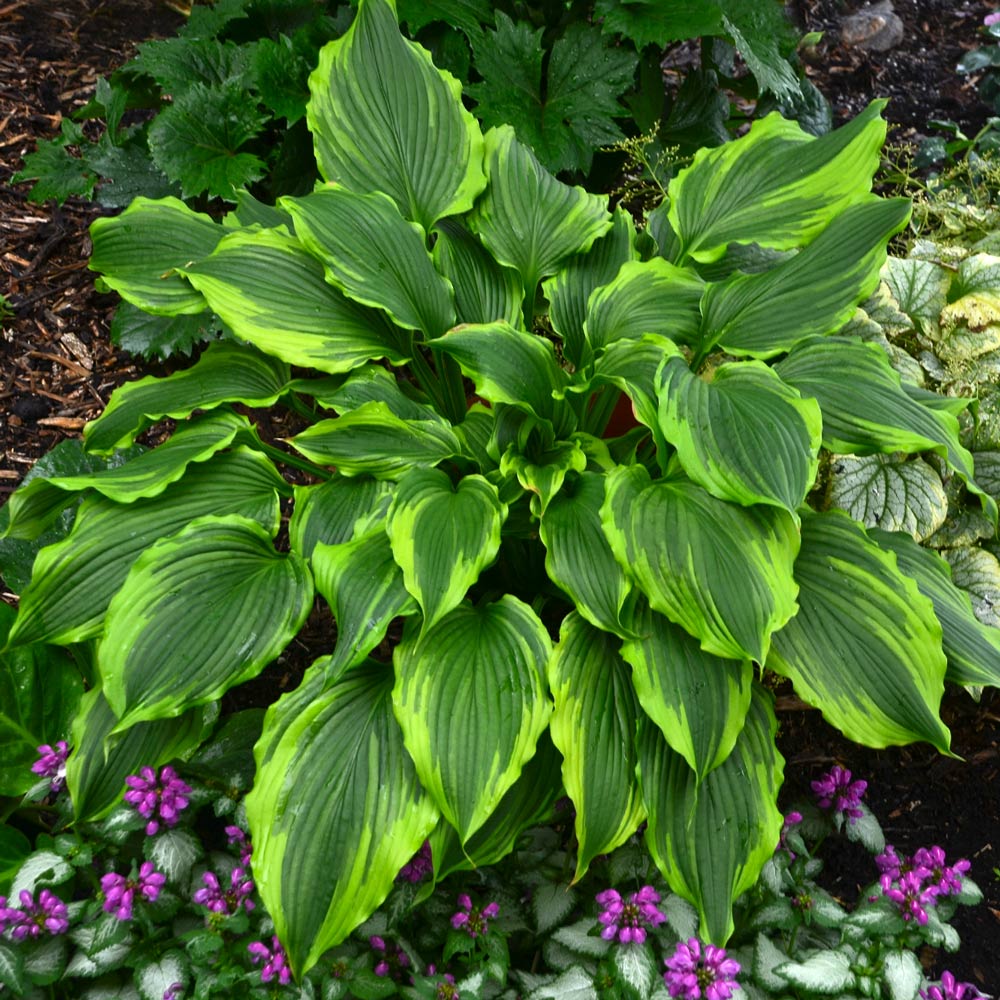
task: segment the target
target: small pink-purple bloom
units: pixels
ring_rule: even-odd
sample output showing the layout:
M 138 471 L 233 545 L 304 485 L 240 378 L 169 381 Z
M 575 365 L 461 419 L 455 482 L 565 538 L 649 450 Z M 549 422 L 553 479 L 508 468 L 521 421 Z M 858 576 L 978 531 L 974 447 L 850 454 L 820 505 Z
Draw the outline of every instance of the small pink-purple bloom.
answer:
M 288 983 L 291 978 L 291 972 L 287 962 L 287 956 L 277 936 L 273 936 L 270 948 L 261 942 L 253 942 L 247 946 L 253 965 L 264 963 L 261 972 L 261 981 L 267 983 L 277 977 L 279 983 L 283 985 Z
M 811 783 L 819 807 L 825 809 L 833 808 L 835 812 L 845 814 L 852 823 L 863 816 L 861 800 L 867 788 L 867 782 L 863 780 L 851 781 L 852 775 L 850 770 L 835 765 L 830 771 Z
M 471 899 L 467 894 L 460 894 L 457 899 L 460 910 L 451 916 L 451 924 L 455 930 L 464 929 L 470 937 L 475 938 L 486 933 L 488 929 L 488 920 L 496 917 L 499 912 L 499 906 L 494 900 L 481 909 L 473 907 Z
M 409 982 L 413 981 L 405 972 L 410 966 L 410 959 L 406 952 L 396 944 L 388 944 L 381 936 L 373 935 L 369 938 L 369 945 L 376 954 L 376 963 L 373 970 L 375 975 L 381 977 L 389 977 L 398 982 Z
M 988 27 L 1000 23 L 1000 11 L 996 11 L 985 16 L 983 23 Z
M 902 875 L 897 883 L 884 891 L 885 897 L 895 903 L 904 921 L 914 920 L 918 924 L 922 926 L 928 922 L 926 907 L 934 905 L 935 895 L 933 888 L 924 887 L 921 875 L 916 871 L 909 871 Z
M 923 872 L 925 881 L 930 881 L 930 887 L 936 895 L 945 896 L 958 894 L 962 888 L 962 877 L 971 867 L 970 861 L 961 858 L 951 866 L 947 865 L 945 851 L 939 846 L 935 845 L 930 848 L 920 848 L 914 853 L 913 862 Z
M 419 883 L 433 873 L 432 849 L 429 841 L 425 840 L 418 852 L 401 869 L 396 878 L 397 882 Z
M 686 942 L 679 942 L 673 955 L 664 961 L 668 971 L 664 972 L 664 981 L 671 997 L 679 997 L 684 1000 L 728 1000 L 738 987 L 735 977 L 740 971 L 740 964 L 726 955 L 725 949 L 710 944 L 703 946 L 697 938 L 691 938 Z
M 55 747 L 47 744 L 40 745 L 37 749 L 40 758 L 31 766 L 32 772 L 40 776 L 50 778 L 50 790 L 54 793 L 60 792 L 65 786 L 66 763 L 69 751 L 67 741 L 59 740 Z
M 161 822 L 170 828 L 177 824 L 179 813 L 187 807 L 191 789 L 170 766 L 163 767 L 158 776 L 152 767 L 141 768 L 139 775 L 130 775 L 125 778 L 128 789 L 124 795 L 124 801 L 136 808 L 140 815 L 149 820 L 145 828 L 147 835 L 152 836 L 158 832 Z
M 156 871 L 153 864 L 147 861 L 141 865 L 137 877 L 133 879 L 113 872 L 104 875 L 101 879 L 101 889 L 105 897 L 103 907 L 106 912 L 113 913 L 119 921 L 127 921 L 132 919 L 134 902 L 137 895 L 149 902 L 156 900 L 166 880 L 164 875 Z
M 212 912 L 229 915 L 238 912 L 241 908 L 249 912 L 255 908 L 254 902 L 249 898 L 254 889 L 254 884 L 242 867 L 235 867 L 230 874 L 230 887 L 223 889 L 217 876 L 211 871 L 204 872 L 202 878 L 204 886 L 193 894 L 193 902 L 205 906 Z
M 665 921 L 666 917 L 657 907 L 661 897 L 651 885 L 645 885 L 625 901 L 617 890 L 610 888 L 597 894 L 595 898 L 597 903 L 604 908 L 599 915 L 598 920 L 602 924 L 601 937 L 606 940 L 613 940 L 616 936 L 621 943 L 643 943 L 647 937 L 646 925 L 655 928 Z
M 67 907 L 59 897 L 47 889 L 41 889 L 37 902 L 32 893 L 23 889 L 19 894 L 19 907 L 11 907 L 7 905 L 8 901 L 5 897 L 0 897 L 0 932 L 6 931 L 15 941 L 22 941 L 27 938 L 38 938 L 43 931 L 53 935 L 65 933 L 69 927 Z
M 240 866 L 244 868 L 249 868 L 252 857 L 252 844 L 246 832 L 242 830 L 239 826 L 229 825 L 224 828 L 224 832 L 226 833 L 228 846 L 238 846 L 240 858 Z
M 973 984 L 965 982 L 957 982 L 953 974 L 949 971 L 945 971 L 941 976 L 940 985 L 936 986 L 931 986 L 926 990 L 920 990 L 920 996 L 926 1000 L 967 1000 L 974 1000 L 982 995 Z

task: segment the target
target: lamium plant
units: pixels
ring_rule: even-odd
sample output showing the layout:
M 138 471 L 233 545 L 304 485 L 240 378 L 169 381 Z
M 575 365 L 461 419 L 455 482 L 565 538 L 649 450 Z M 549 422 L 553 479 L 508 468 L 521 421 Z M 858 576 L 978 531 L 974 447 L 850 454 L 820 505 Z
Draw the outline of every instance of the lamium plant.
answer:
M 400 871 L 429 840 L 436 877 L 496 862 L 566 794 L 575 808 L 575 880 L 644 825 L 645 845 L 670 890 L 695 906 L 701 941 L 722 948 L 733 933 L 733 902 L 755 884 L 783 829 L 776 799 L 784 770 L 765 673 L 781 676 L 851 739 L 876 747 L 925 740 L 947 754 L 950 734 L 938 715 L 945 680 L 970 687 L 1000 683 L 996 641 L 938 556 L 904 534 L 869 531 L 813 492 L 825 454 L 935 454 L 996 526 L 996 500 L 979 486 L 956 416 L 971 400 L 944 399 L 901 380 L 882 347 L 838 332 L 878 286 L 887 240 L 907 223 L 909 203 L 870 194 L 885 129 L 877 102 L 844 127 L 816 139 L 774 114 L 738 140 L 697 154 L 642 225 L 603 198 L 555 180 L 508 126 L 483 131 L 462 103 L 460 84 L 402 35 L 389 0 L 362 0 L 350 30 L 322 50 L 306 113 L 323 182 L 312 193 L 267 206 L 246 195 L 220 224 L 173 199 L 137 199 L 123 214 L 94 223 L 92 268 L 131 305 L 157 316 L 216 315 L 235 339 L 209 346 L 191 369 L 122 386 L 84 434 L 88 454 L 111 456 L 107 470 L 34 477 L 8 503 L 6 537 L 28 541 L 53 528 L 64 536 L 39 549 L 4 654 L 36 665 L 67 646 L 88 677 L 77 685 L 70 732 L 41 732 L 35 743 L 71 743 L 65 776 L 78 823 L 101 818 L 159 767 L 192 754 L 215 723 L 220 697 L 283 655 L 319 598 L 334 615 L 328 650 L 266 711 L 246 807 L 254 848 L 253 878 L 293 975 L 299 978 L 381 906 Z M 291 410 L 303 428 L 279 443 L 264 432 L 268 407 Z M 168 417 L 177 423 L 155 448 L 116 455 Z M 58 526 L 76 503 L 71 531 Z

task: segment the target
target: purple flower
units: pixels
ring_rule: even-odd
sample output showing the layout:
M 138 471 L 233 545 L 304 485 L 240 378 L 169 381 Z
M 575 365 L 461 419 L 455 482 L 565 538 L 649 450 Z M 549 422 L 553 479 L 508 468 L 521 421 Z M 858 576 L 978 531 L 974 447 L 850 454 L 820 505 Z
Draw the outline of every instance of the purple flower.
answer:
M 265 963 L 261 971 L 261 982 L 268 983 L 277 976 L 279 983 L 283 985 L 288 983 L 291 978 L 291 972 L 288 966 L 286 954 L 277 936 L 273 936 L 271 948 L 260 942 L 252 942 L 248 947 L 252 963 L 256 965 L 263 961 Z
M 957 983 L 952 973 L 946 971 L 942 974 L 939 986 L 931 986 L 926 990 L 920 990 L 920 996 L 926 1000 L 963 1000 L 967 992 L 971 1000 L 981 996 L 980 991 L 971 983 Z M 1000 14 L 997 14 L 998 20 L 1000 20 Z
M 835 812 L 846 814 L 852 824 L 864 814 L 860 806 L 861 799 L 867 788 L 867 782 L 863 780 L 851 781 L 851 771 L 835 765 L 830 771 L 811 783 L 812 789 L 816 796 L 818 807 L 825 809 L 834 808 Z
M 183 989 L 183 982 L 174 982 L 167 987 L 163 994 L 162 1000 L 178 1000 L 179 997 Z
M 166 880 L 165 875 L 157 872 L 151 862 L 145 862 L 139 867 L 138 877 L 130 879 L 112 872 L 101 877 L 101 889 L 105 897 L 103 908 L 106 912 L 113 913 L 119 921 L 127 921 L 132 919 L 134 901 L 137 894 L 143 899 L 151 902 L 157 899 Z
M 57 794 L 65 787 L 66 763 L 69 751 L 67 741 L 59 740 L 54 748 L 46 743 L 36 748 L 40 758 L 31 767 L 32 772 L 40 776 L 50 777 L 50 792 Z
M 475 938 L 488 932 L 488 920 L 496 917 L 499 911 L 499 906 L 494 900 L 481 909 L 474 908 L 470 897 L 466 894 L 460 894 L 457 899 L 460 910 L 451 916 L 451 924 L 455 930 L 464 928 L 470 937 Z
M 228 889 L 223 889 L 216 875 L 210 871 L 203 873 L 204 888 L 197 890 L 192 897 L 195 903 L 206 906 L 212 912 L 231 915 L 239 911 L 241 907 L 248 912 L 254 910 L 255 904 L 249 897 L 254 890 L 254 884 L 242 867 L 235 867 L 230 874 L 230 885 Z
M 601 937 L 607 940 L 612 940 L 617 936 L 621 943 L 644 943 L 647 933 L 644 923 L 656 928 L 667 918 L 655 905 L 660 902 L 660 896 L 651 886 L 647 885 L 629 897 L 628 901 L 624 901 L 616 889 L 610 888 L 596 895 L 596 902 L 604 908 L 597 918 L 602 925 Z
M 369 938 L 369 943 L 372 949 L 376 954 L 376 963 L 373 970 L 376 976 L 383 977 L 389 977 L 398 982 L 412 983 L 412 978 L 406 972 L 410 965 L 410 958 L 403 949 L 396 944 L 388 945 L 383 938 L 374 935 Z
M 188 796 L 192 789 L 179 778 L 173 768 L 166 766 L 162 768 L 158 778 L 154 769 L 147 766 L 142 768 L 139 775 L 131 775 L 125 778 L 129 790 L 124 793 L 124 801 L 135 807 L 140 814 L 149 820 L 145 828 L 147 835 L 151 836 L 158 832 L 161 820 L 168 828 L 176 825 L 179 813 L 188 805 Z
M 989 27 L 1000 22 L 1000 10 L 986 15 L 983 22 L 985 26 Z
M 417 883 L 433 873 L 433 865 L 431 845 L 426 839 L 421 847 L 408 863 L 404 865 L 396 877 L 396 882 L 404 882 Z
M 969 860 L 961 859 L 951 866 L 947 866 L 945 853 L 941 847 L 933 846 L 929 848 L 920 848 L 915 852 L 913 861 L 923 873 L 923 879 L 931 882 L 930 888 L 937 895 L 945 896 L 957 894 L 962 890 L 962 877 L 971 867 Z
M 47 889 L 42 889 L 36 901 L 31 893 L 23 889 L 19 894 L 20 907 L 16 908 L 8 907 L 6 898 L 0 897 L 0 930 L 9 930 L 10 937 L 20 942 L 26 938 L 38 938 L 44 930 L 53 935 L 64 933 L 68 930 L 67 907 L 59 897 Z
M 228 846 L 232 847 L 238 845 L 240 857 L 240 866 L 244 868 L 249 868 L 252 856 L 252 845 L 247 833 L 237 826 L 233 825 L 228 825 L 224 829 L 228 839 Z
M 668 971 L 664 975 L 664 981 L 671 997 L 680 997 L 684 1000 L 728 1000 L 739 986 L 734 978 L 740 971 L 740 964 L 733 959 L 727 957 L 724 949 L 709 944 L 704 946 L 694 937 L 685 942 L 679 942 L 672 957 L 664 961 Z
M 923 927 L 928 921 L 926 907 L 933 905 L 935 897 L 934 889 L 923 886 L 923 879 L 919 871 L 909 871 L 901 876 L 897 884 L 883 890 L 885 897 L 895 903 L 904 921 L 914 920 Z
M 795 859 L 796 855 L 787 844 L 786 839 L 788 834 L 791 829 L 801 823 L 803 818 L 800 812 L 792 811 L 783 818 L 783 824 L 780 832 L 777 850 L 782 850 L 786 852 L 790 861 Z

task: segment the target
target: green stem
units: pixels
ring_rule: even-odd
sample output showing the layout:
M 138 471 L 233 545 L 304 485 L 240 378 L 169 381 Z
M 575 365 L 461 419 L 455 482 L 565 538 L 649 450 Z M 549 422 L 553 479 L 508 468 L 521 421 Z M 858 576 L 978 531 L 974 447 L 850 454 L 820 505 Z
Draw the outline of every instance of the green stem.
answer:
M 411 352 L 412 356 L 411 360 L 413 371 L 421 387 L 431 399 L 436 409 L 444 415 L 449 412 L 441 382 L 431 367 L 428 361 L 421 351 L 419 345 L 414 343 Z
M 261 441 L 258 446 L 267 456 L 276 462 L 285 464 L 325 480 L 332 479 L 333 473 L 305 459 Z
M 297 393 L 293 392 L 287 392 L 283 398 L 283 400 L 290 410 L 311 421 L 314 422 L 318 419 L 318 415 L 314 408 L 305 403 Z

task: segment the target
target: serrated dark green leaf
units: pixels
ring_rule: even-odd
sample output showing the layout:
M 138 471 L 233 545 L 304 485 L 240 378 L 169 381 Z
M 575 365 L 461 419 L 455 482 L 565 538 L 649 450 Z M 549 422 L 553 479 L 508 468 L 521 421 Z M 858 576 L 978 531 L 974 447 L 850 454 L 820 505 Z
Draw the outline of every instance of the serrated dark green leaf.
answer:
M 134 355 L 140 356 L 147 360 L 157 359 L 163 360 L 177 354 L 190 356 L 197 345 L 216 338 L 221 330 L 221 325 L 215 316 L 209 312 L 194 315 L 158 316 L 147 313 L 128 302 L 123 301 L 115 312 L 110 331 L 113 343 Z
M 31 202 L 40 203 L 53 199 L 60 205 L 73 196 L 91 197 L 97 178 L 96 174 L 86 158 L 74 157 L 67 148 L 76 138 L 75 134 L 67 131 L 67 127 L 78 128 L 72 122 L 65 120 L 62 135 L 51 140 L 40 142 L 35 152 L 24 156 L 24 167 L 12 176 L 11 183 L 35 180 L 29 195 Z

